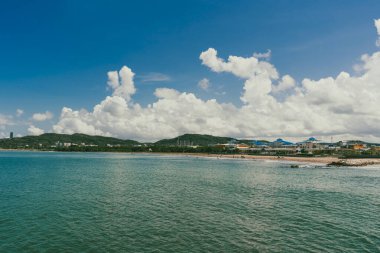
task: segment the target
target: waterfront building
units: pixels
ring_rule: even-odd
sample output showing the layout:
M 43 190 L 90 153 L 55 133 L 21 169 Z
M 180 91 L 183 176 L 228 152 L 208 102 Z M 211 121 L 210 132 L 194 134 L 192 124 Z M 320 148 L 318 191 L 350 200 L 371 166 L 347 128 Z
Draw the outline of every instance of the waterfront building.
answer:
M 323 149 L 323 146 L 320 141 L 313 137 L 310 137 L 310 138 L 302 142 L 299 142 L 298 145 L 301 148 L 307 150 L 318 150 Z

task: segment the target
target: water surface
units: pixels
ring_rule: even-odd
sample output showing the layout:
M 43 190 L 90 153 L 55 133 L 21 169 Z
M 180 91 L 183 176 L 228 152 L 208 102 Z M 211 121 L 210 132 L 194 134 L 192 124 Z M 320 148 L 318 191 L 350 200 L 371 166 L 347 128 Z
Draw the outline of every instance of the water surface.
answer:
M 380 168 L 373 167 L 359 168 L 309 168 L 295 169 L 284 163 L 275 162 L 213 159 L 175 156 L 87 153 L 0 152 L 0 252 L 245 252 L 380 252 Z

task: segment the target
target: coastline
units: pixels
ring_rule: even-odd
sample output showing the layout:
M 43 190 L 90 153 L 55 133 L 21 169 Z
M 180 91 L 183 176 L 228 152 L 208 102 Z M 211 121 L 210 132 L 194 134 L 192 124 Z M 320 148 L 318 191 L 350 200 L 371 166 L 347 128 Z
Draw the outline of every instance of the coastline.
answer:
M 292 163 L 292 162 L 297 163 L 315 164 L 329 166 L 327 165 L 336 166 L 340 166 L 344 167 L 355 166 L 380 165 L 380 158 L 363 158 L 347 159 L 343 159 L 336 157 L 331 156 L 321 157 L 303 157 L 281 156 L 268 156 L 258 155 L 236 154 L 219 154 L 197 153 L 189 153 L 167 152 L 99 152 L 101 153 L 134 154 L 158 155 L 175 156 L 195 157 L 202 158 L 227 159 L 252 160 L 274 161 Z M 47 151 L 28 149 L 1 149 L 0 147 L 0 152 L 14 151 L 29 152 L 55 152 L 59 153 L 62 151 Z M 97 152 L 80 152 L 83 153 L 99 153 Z M 71 153 L 77 153 L 76 151 Z
M 255 155 L 233 154 L 235 155 L 229 154 L 225 154 L 221 155 L 215 154 L 192 154 L 190 153 L 185 155 L 190 155 L 202 157 L 207 157 L 216 158 L 227 159 L 256 160 L 277 161 L 296 162 L 305 163 L 326 164 L 339 161 L 341 159 L 339 159 L 335 157 L 300 157 L 278 156 L 269 156 Z
M 249 160 L 253 160 L 274 161 L 292 163 L 292 162 L 297 163 L 315 164 L 327 166 L 331 164 L 336 167 L 340 166 L 345 167 L 357 167 L 371 165 L 380 165 L 380 158 L 368 158 L 346 159 L 341 159 L 337 157 L 330 156 L 324 157 L 301 157 L 279 156 L 270 156 L 238 154 L 218 154 L 196 153 L 180 153 L 150 152 L 133 152 L 127 154 L 139 154 L 156 155 L 179 156 L 184 156 L 189 157 L 189 156 L 201 158 L 227 159 Z

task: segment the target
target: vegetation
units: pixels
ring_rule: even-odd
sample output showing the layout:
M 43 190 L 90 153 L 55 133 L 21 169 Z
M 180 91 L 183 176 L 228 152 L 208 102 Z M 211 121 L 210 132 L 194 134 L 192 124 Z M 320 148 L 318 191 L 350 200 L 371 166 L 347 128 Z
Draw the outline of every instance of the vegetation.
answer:
M 72 134 L 74 135 L 61 134 L 47 133 L 39 136 L 32 136 L 18 137 L 11 139 L 0 139 L 0 148 L 49 148 L 53 146 L 58 146 L 57 143 L 71 143 L 79 145 L 83 143 L 86 145 L 94 145 L 106 148 L 107 144 L 112 145 L 128 146 L 135 145 L 139 144 L 139 142 L 131 140 L 123 140 L 115 138 L 109 137 L 97 136 L 93 136 L 82 134 Z
M 165 139 L 158 141 L 154 144 L 157 146 L 187 146 L 191 145 L 196 146 L 206 146 L 218 144 L 225 143 L 235 140 L 234 138 L 228 137 L 219 137 L 210 135 L 190 134 L 186 134 L 170 139 Z

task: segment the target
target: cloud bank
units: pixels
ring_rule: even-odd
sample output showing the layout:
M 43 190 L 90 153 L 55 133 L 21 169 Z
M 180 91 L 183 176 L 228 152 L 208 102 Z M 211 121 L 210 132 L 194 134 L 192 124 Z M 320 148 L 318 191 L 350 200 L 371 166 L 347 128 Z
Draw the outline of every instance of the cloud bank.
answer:
M 119 71 L 108 72 L 108 85 L 113 91 L 112 96 L 108 96 L 90 111 L 84 109 L 76 110 L 64 107 L 57 124 L 52 127 L 56 133 L 73 133 L 77 132 L 149 141 L 172 137 L 185 133 L 196 133 L 238 137 L 302 137 L 314 135 L 323 137 L 340 136 L 380 141 L 380 52 L 376 52 L 371 55 L 363 55 L 359 64 L 360 74 L 352 75 L 346 72 L 341 72 L 335 77 L 327 77 L 317 80 L 305 78 L 298 84 L 289 74 L 281 75 L 277 69 L 266 59 L 270 56 L 256 54 L 251 57 L 230 56 L 225 60 L 219 57 L 216 49 L 210 48 L 200 54 L 201 63 L 215 73 L 229 73 L 244 81 L 240 98 L 243 103 L 240 107 L 227 103 L 219 103 L 216 99 L 202 100 L 194 94 L 166 88 L 159 88 L 155 90 L 156 101 L 143 108 L 139 103 L 133 103 L 131 99 L 136 90 L 134 82 L 134 74 L 131 69 L 125 66 Z M 380 20 L 376 20 L 375 25 L 380 36 Z M 282 94 L 282 99 L 278 100 L 278 94 Z

